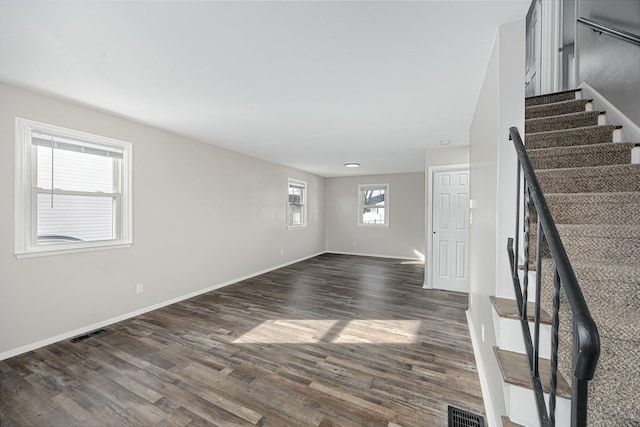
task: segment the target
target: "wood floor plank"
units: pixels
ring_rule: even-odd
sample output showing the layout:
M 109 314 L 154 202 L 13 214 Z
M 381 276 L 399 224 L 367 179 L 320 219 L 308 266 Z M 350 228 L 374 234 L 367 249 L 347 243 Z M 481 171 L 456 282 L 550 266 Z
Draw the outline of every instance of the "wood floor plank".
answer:
M 482 414 L 483 404 L 465 314 L 467 299 L 466 294 L 423 289 L 423 266 L 390 259 L 326 254 L 106 327 L 109 332 L 77 343 L 61 342 L 0 362 L 0 426 L 63 425 L 94 426 L 364 426 L 446 426 L 448 404 Z

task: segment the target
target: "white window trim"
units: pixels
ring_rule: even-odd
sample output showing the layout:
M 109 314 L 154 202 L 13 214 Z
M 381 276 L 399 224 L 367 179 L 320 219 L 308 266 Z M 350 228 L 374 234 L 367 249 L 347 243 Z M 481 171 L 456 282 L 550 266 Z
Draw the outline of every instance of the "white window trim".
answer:
M 16 170 L 15 189 L 15 254 L 18 259 L 54 255 L 130 247 L 133 243 L 133 236 L 132 223 L 133 218 L 132 199 L 132 166 L 133 162 L 132 155 L 133 147 L 131 143 L 36 121 L 16 117 L 15 124 Z M 35 220 L 32 216 L 32 177 L 33 171 L 31 129 L 35 129 L 64 137 L 85 141 L 92 141 L 98 144 L 123 150 L 122 169 L 120 184 L 121 189 L 120 210 L 117 216 L 119 220 L 119 238 L 114 240 L 49 244 L 40 246 L 32 244 L 32 231 L 35 226 Z
M 307 200 L 308 186 L 307 181 L 291 178 L 287 178 L 286 196 L 286 200 L 287 214 L 285 220 L 287 229 L 302 229 L 307 228 L 308 224 L 307 209 Z M 289 188 L 291 184 L 302 185 L 304 186 L 303 198 L 302 202 L 303 208 L 303 215 L 304 223 L 299 225 L 293 225 L 289 224 L 289 217 L 288 213 L 289 209 Z
M 361 227 L 388 228 L 390 225 L 389 208 L 390 190 L 390 185 L 387 183 L 380 184 L 358 184 L 357 203 L 357 225 Z M 367 224 L 362 222 L 363 213 L 362 212 L 364 207 L 362 197 L 362 191 L 368 188 L 379 188 L 384 186 L 385 190 L 385 207 L 384 205 L 385 213 L 385 222 L 382 224 Z

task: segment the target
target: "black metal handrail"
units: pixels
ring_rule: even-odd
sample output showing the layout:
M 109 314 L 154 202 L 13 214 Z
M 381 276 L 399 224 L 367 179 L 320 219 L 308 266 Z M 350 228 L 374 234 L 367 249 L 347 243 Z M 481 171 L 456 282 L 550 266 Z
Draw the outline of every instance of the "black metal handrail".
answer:
M 600 33 L 604 33 L 617 38 L 636 45 L 640 46 L 640 36 L 617 28 L 607 24 L 602 23 L 585 18 L 577 18 L 577 22 L 585 25 L 591 28 L 595 31 Z
M 508 240 L 508 249 L 516 298 L 520 314 L 520 319 L 530 370 L 530 374 L 541 426 L 555 426 L 555 412 L 557 388 L 559 316 L 560 302 L 560 286 L 564 289 L 573 317 L 573 328 L 571 398 L 571 426 L 586 426 L 587 385 L 594 375 L 600 352 L 600 340 L 596 325 L 590 313 L 535 173 L 517 128 L 512 126 L 509 131 L 518 156 L 516 227 L 516 238 Z M 553 276 L 554 280 L 553 309 L 551 330 L 550 385 L 549 408 L 546 407 L 539 372 L 539 341 L 543 236 L 554 264 Z M 534 333 L 532 338 L 527 315 L 529 256 L 529 245 L 531 213 L 533 207 L 537 216 L 536 253 L 535 261 L 536 271 Z M 518 263 L 520 224 L 520 212 L 521 176 L 524 176 L 524 238 L 523 242 L 524 264 L 524 273 L 522 285 L 518 273 Z

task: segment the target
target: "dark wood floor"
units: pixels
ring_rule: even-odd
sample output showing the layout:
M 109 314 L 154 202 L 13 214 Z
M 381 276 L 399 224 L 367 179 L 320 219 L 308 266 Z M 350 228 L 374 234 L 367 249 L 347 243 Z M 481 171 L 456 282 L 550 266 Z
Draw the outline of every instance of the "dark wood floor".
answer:
M 464 313 L 467 306 L 467 295 L 422 289 L 423 265 L 395 260 L 326 254 L 108 327 L 108 332 L 75 344 L 64 341 L 0 362 L 0 426 L 222 425 L 303 426 L 446 426 L 448 404 L 483 414 L 481 391 Z

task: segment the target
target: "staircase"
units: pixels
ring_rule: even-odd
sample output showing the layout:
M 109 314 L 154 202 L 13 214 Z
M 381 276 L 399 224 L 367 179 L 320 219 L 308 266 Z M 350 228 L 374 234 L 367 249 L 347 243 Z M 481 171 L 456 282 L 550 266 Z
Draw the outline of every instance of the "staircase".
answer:
M 640 165 L 632 163 L 632 152 L 640 149 L 634 143 L 612 142 L 620 139 L 621 128 L 606 123 L 606 113 L 593 110 L 592 102 L 581 98 L 581 92 L 577 90 L 526 98 L 525 145 L 585 299 L 598 328 L 601 342 L 600 358 L 594 379 L 589 383 L 588 426 L 640 426 Z M 571 384 L 571 312 L 561 294 L 559 341 L 559 374 Z M 541 274 L 542 286 L 541 306 L 551 314 L 553 289 L 552 260 L 543 258 L 542 271 L 530 274 Z M 506 372 L 521 351 L 510 347 L 501 336 L 496 354 L 506 382 L 514 386 L 513 373 Z M 515 419 L 522 425 L 538 426 L 537 417 L 524 419 L 522 410 L 514 407 L 513 397 L 509 397 L 510 418 L 505 418 L 505 425 Z M 515 308 L 515 301 L 494 299 L 495 315 L 501 324 L 508 319 L 505 308 L 510 304 Z M 531 235 L 530 260 L 535 257 L 535 232 Z M 558 417 L 558 425 L 567 425 L 569 420 Z M 533 212 L 532 227 L 535 231 L 535 217 Z M 524 405 L 534 406 L 533 399 Z M 500 360 L 512 356 L 512 361 Z

